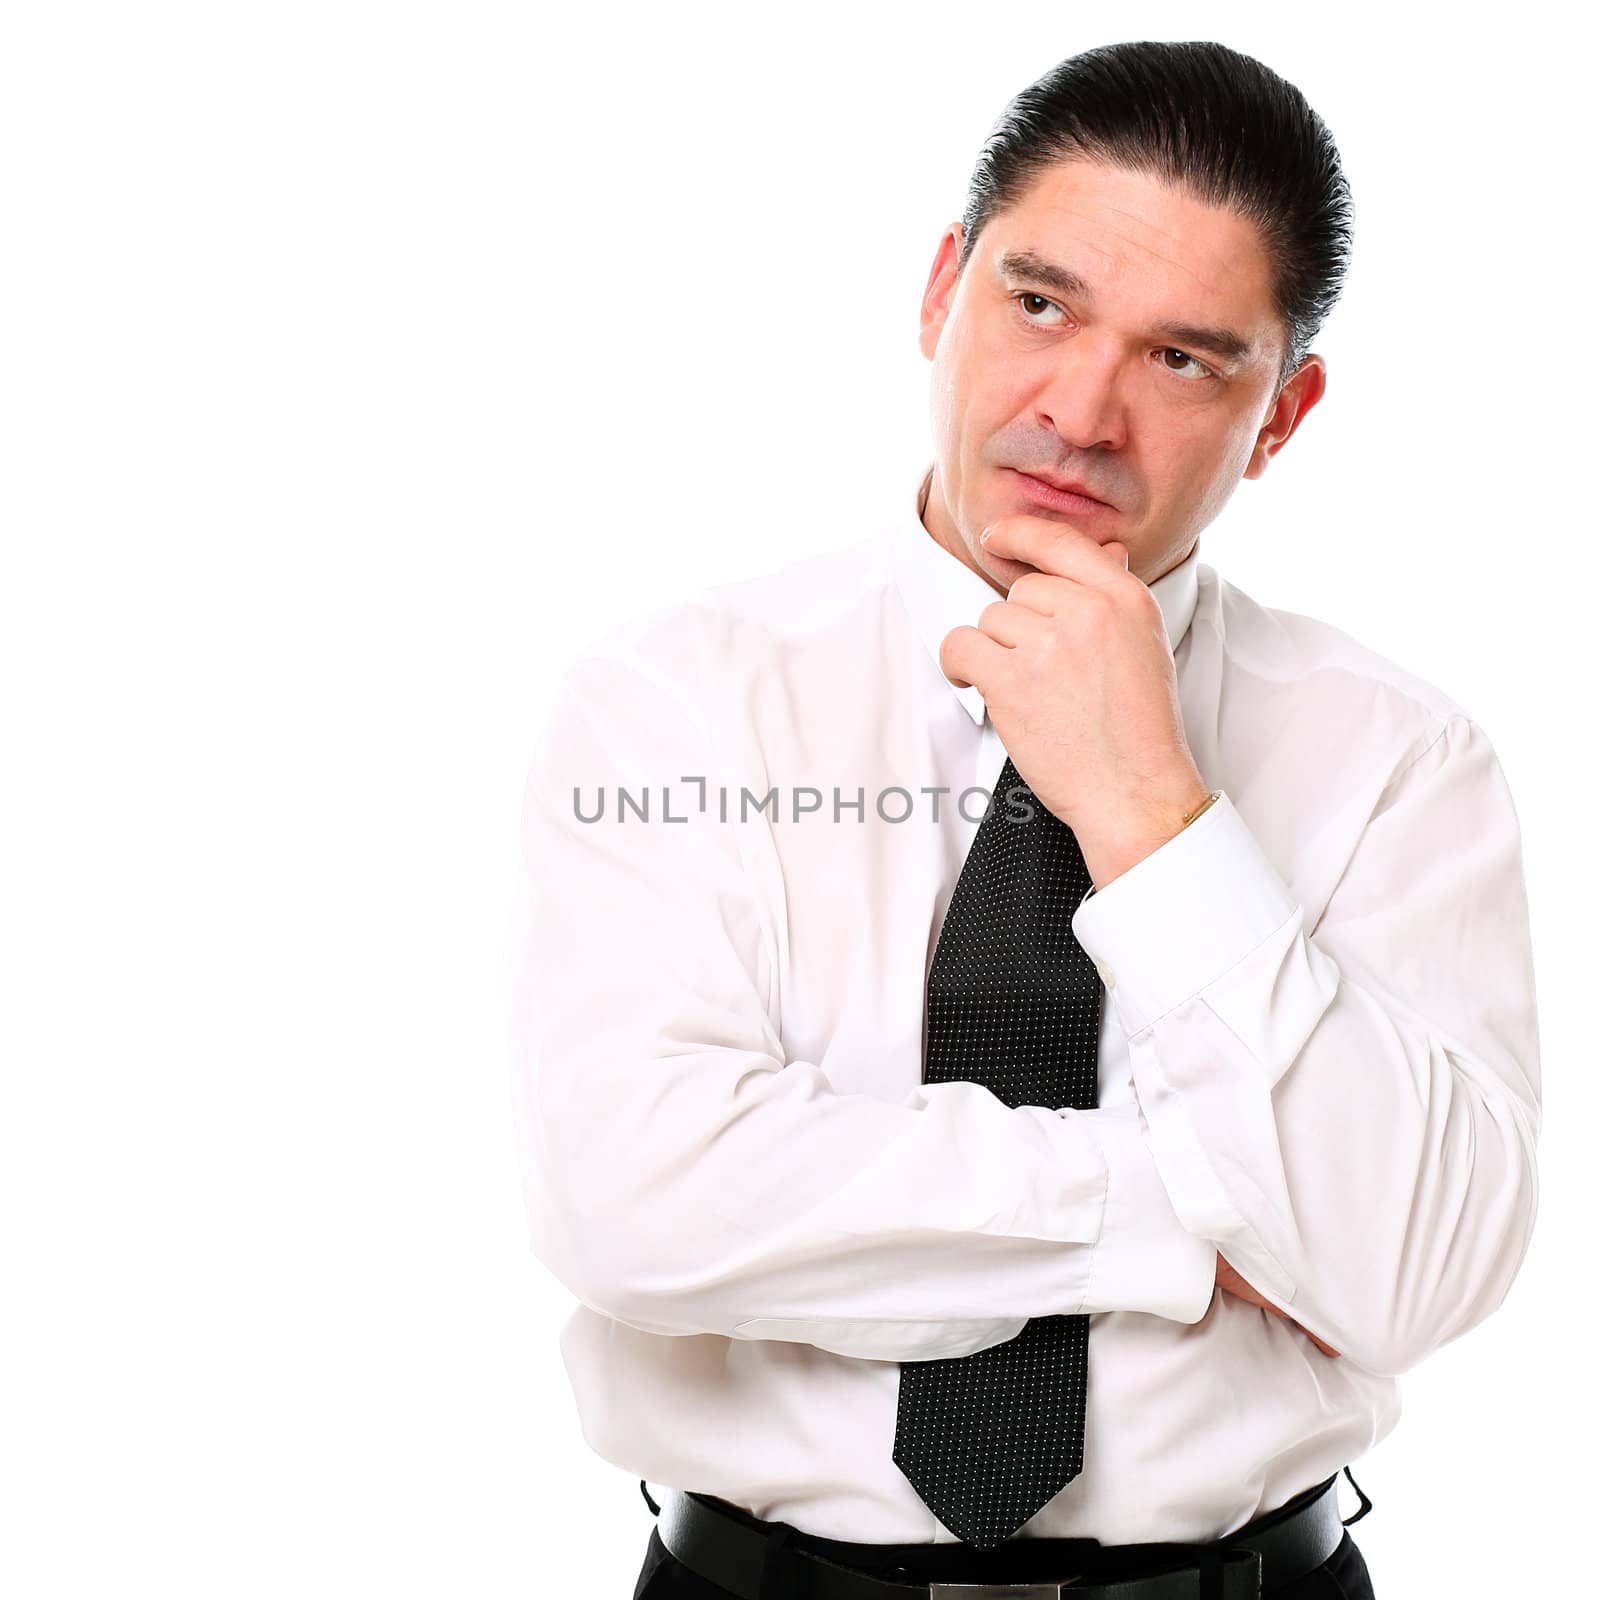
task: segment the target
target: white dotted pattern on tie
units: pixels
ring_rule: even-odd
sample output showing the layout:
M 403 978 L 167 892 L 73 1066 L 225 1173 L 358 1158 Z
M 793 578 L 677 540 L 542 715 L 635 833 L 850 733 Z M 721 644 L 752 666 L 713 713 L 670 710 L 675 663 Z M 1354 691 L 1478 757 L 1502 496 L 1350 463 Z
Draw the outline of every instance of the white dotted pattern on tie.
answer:
M 1095 966 L 1071 930 L 1070 917 L 1092 884 L 1072 830 L 1042 806 L 1007 757 L 945 914 L 928 982 L 928 1023 L 924 1082 L 977 1081 L 1007 1104 L 1091 1108 L 1098 1104 L 1097 1059 L 1103 991 Z M 902 1363 L 893 1460 L 946 1529 L 977 1548 L 989 1549 L 1010 1537 L 1078 1474 L 1082 1466 L 1089 1316 L 1045 1315 L 1031 1318 L 1016 1338 L 964 1357 Z

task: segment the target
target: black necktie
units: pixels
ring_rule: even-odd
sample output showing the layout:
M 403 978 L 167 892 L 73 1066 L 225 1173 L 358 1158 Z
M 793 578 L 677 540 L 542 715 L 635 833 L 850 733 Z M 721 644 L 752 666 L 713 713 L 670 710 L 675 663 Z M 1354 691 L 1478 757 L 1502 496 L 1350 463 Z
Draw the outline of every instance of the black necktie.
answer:
M 1070 918 L 1092 884 L 1073 831 L 1039 803 L 1008 756 L 964 864 L 941 928 L 929 978 L 924 1082 L 967 1080 L 982 1083 L 1009 1106 L 1095 1107 L 1102 989 L 1097 970 L 1071 930 Z M 901 1364 L 894 1461 L 944 1526 L 974 1547 L 989 1549 L 1011 1536 L 1080 1472 L 1082 1465 L 1089 1315 L 1035 1315 L 1014 1339 L 965 1356 Z

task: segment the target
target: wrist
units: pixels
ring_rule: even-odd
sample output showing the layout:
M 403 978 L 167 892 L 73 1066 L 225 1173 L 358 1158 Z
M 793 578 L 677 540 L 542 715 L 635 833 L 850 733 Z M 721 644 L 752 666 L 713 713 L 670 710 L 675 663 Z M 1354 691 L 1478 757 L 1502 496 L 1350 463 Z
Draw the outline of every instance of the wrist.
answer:
M 1175 798 L 1140 810 L 1121 827 L 1105 828 L 1088 825 L 1073 828 L 1096 891 L 1101 889 L 1177 836 L 1213 805 L 1222 791 L 1196 786 L 1175 792 Z

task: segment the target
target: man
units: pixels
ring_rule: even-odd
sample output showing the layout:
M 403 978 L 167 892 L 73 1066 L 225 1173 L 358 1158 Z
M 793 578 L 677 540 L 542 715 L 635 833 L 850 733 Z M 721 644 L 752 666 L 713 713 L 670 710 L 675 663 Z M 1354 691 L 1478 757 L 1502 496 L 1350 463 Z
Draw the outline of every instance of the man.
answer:
M 941 238 L 923 300 L 921 350 L 932 363 L 934 461 L 865 538 L 616 628 L 563 677 L 527 793 L 515 1089 L 535 1250 L 580 1301 L 561 1342 L 590 1446 L 665 1493 L 634 1596 L 1205 1595 L 1373 1593 L 1337 1505 L 1337 1474 L 1395 1426 L 1398 1376 L 1496 1309 L 1517 1273 L 1534 1224 L 1540 1089 L 1532 964 L 1516 816 L 1484 732 L 1444 693 L 1323 622 L 1261 606 L 1198 559 L 1198 539 L 1242 478 L 1259 478 L 1325 392 L 1325 363 L 1307 348 L 1337 296 L 1349 242 L 1349 197 L 1331 137 L 1297 90 L 1251 59 L 1210 43 L 1137 43 L 1075 56 L 1014 99 L 984 147 L 963 219 Z

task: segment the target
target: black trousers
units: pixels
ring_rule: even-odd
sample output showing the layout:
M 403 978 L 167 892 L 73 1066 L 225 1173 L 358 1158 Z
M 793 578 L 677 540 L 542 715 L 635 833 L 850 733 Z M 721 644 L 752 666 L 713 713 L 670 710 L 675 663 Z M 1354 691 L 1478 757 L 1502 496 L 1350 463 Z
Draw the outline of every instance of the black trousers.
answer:
M 1326 1562 L 1289 1586 L 1266 1591 L 1283 1600 L 1376 1600 L 1365 1560 L 1347 1529 L 1340 1544 Z M 632 1600 L 729 1600 L 728 1592 L 693 1573 L 667 1551 L 656 1528 L 652 1527 L 643 1563 Z

